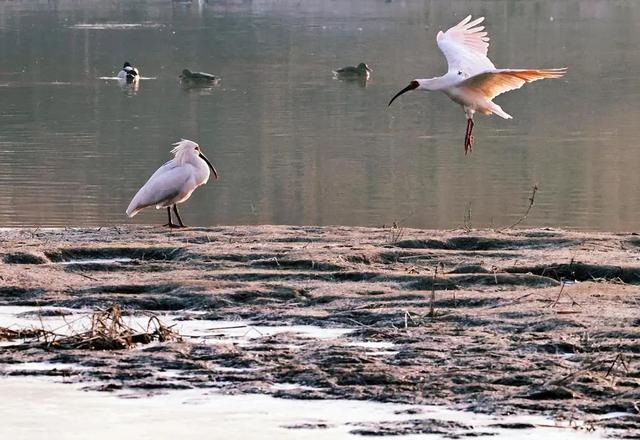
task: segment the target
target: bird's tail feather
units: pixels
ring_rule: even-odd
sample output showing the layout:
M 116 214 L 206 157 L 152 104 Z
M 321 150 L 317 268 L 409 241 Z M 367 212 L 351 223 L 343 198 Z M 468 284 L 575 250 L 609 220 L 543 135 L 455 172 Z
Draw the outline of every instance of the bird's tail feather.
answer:
M 492 102 L 489 103 L 491 104 L 488 109 L 490 112 L 495 114 L 505 119 L 512 119 L 512 116 L 505 112 L 499 105 Z
M 126 211 L 127 216 L 129 217 L 133 217 L 142 210 L 147 207 L 152 205 L 144 204 L 143 204 L 139 202 L 141 189 L 134 197 L 130 203 Z
M 130 206 L 129 206 L 126 211 L 127 216 L 130 217 L 130 218 L 135 216 L 141 209 L 135 209 L 134 207 Z

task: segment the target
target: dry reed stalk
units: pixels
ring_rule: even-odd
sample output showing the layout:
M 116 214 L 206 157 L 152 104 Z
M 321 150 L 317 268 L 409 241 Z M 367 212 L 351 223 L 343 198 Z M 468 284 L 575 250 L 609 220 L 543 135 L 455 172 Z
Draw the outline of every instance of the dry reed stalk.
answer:
M 50 333 L 43 329 L 18 329 L 16 330 L 4 327 L 0 327 L 0 341 L 11 341 L 17 339 L 27 339 L 45 337 Z
M 137 344 L 147 344 L 155 340 L 162 342 L 181 339 L 178 333 L 163 324 L 156 315 L 150 315 L 145 331 L 137 331 L 124 322 L 120 306 L 115 304 L 105 310 L 97 311 L 91 315 L 90 326 L 86 331 L 77 332 L 71 335 L 63 337 L 49 343 L 48 347 L 52 348 L 69 349 L 110 350 L 117 350 L 130 348 Z
M 468 202 L 465 211 L 463 227 L 464 231 L 468 233 L 472 231 L 471 218 L 472 211 L 471 206 L 471 202 Z
M 539 188 L 537 184 L 534 184 L 532 188 L 532 192 L 529 198 L 529 203 L 528 207 L 525 212 L 517 221 L 510 225 L 502 228 L 497 232 L 502 232 L 509 229 L 513 228 L 521 223 L 526 220 L 534 204 L 535 200 L 535 196 Z
M 433 276 L 432 281 L 431 292 L 430 305 L 429 316 L 432 318 L 436 317 L 435 316 L 435 309 L 434 305 L 436 297 L 435 292 L 436 282 L 438 273 L 438 269 L 442 264 L 443 271 L 444 273 L 444 266 L 441 262 L 436 265 Z

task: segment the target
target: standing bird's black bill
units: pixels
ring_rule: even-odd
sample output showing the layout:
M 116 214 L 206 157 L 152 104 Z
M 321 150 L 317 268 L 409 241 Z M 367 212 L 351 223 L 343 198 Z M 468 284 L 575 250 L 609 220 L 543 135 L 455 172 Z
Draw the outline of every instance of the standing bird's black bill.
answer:
M 416 81 L 411 81 L 411 83 L 406 87 L 396 94 L 390 101 L 388 105 L 389 107 L 395 99 L 401 95 L 409 91 L 416 89 L 419 85 L 420 84 Z
M 200 152 L 199 155 L 199 157 L 203 159 L 207 164 L 213 173 L 216 180 L 218 179 L 218 174 L 215 168 L 214 167 L 204 154 Z

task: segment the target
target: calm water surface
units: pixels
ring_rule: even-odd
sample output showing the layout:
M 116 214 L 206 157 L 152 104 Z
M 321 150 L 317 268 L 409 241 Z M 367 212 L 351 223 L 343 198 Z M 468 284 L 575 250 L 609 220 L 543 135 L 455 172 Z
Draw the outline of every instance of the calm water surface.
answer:
M 532 185 L 541 187 L 526 225 L 633 231 L 640 224 L 640 156 L 637 139 L 640 93 L 640 4 L 634 0 L 505 1 L 249 0 L 180 3 L 167 1 L 14 1 L 0 3 L 0 226 L 103 225 L 130 222 L 123 213 L 134 193 L 169 156 L 170 144 L 182 137 L 198 141 L 220 172 L 222 179 L 197 190 L 181 211 L 186 222 L 193 225 L 262 223 L 380 225 L 401 221 L 404 226 L 447 228 L 461 226 L 469 208 L 472 227 L 509 225 L 524 212 Z M 463 154 L 464 112 L 442 94 L 408 93 L 387 109 L 388 99 L 412 79 L 443 74 L 446 64 L 435 43 L 436 31 L 447 28 L 469 13 L 486 16 L 492 42 L 489 54 L 498 67 L 570 67 L 566 79 L 540 82 L 495 99 L 515 120 L 477 116 L 475 150 L 469 157 Z M 219 87 L 186 91 L 178 85 L 177 75 L 185 67 L 222 76 Z M 365 61 L 375 70 L 367 87 L 332 79 L 331 69 Z M 144 77 L 137 90 L 120 88 L 115 81 L 101 78 L 115 75 L 125 60 L 139 67 Z M 141 223 L 164 223 L 166 213 L 148 209 L 132 220 Z

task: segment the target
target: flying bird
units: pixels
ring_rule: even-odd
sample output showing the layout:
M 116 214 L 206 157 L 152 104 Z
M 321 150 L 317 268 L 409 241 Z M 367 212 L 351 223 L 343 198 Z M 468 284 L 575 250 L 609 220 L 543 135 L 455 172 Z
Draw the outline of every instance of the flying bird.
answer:
M 184 139 L 172 145 L 176 146 L 170 151 L 175 156 L 157 170 L 134 196 L 126 211 L 128 217 L 133 217 L 144 208 L 155 205 L 156 209 L 167 208 L 169 221 L 165 226 L 172 228 L 185 227 L 176 205 L 187 200 L 196 188 L 207 183 L 211 169 L 215 179 L 218 179 L 217 171 L 201 150 L 198 144 L 190 140 Z M 171 213 L 172 208 L 179 225 L 173 223 Z
M 122 69 L 117 76 L 119 80 L 123 80 L 127 82 L 127 83 L 131 83 L 139 80 L 139 73 L 138 69 L 132 66 L 129 62 L 125 62 Z
M 447 59 L 448 71 L 443 76 L 426 79 L 416 79 L 390 99 L 389 106 L 399 96 L 411 90 L 442 91 L 454 101 L 462 106 L 466 114 L 467 122 L 464 144 L 465 154 L 471 151 L 474 141 L 472 133 L 474 125 L 473 116 L 477 111 L 488 115 L 495 114 L 505 119 L 513 118 L 492 100 L 503 93 L 520 88 L 526 83 L 548 78 L 561 78 L 566 72 L 566 68 L 540 69 L 497 69 L 487 56 L 489 44 L 489 37 L 483 26 L 477 26 L 484 21 L 484 17 L 473 19 L 470 14 L 462 21 L 445 32 L 439 31 L 436 38 L 439 49 Z

